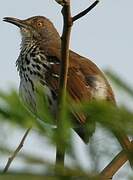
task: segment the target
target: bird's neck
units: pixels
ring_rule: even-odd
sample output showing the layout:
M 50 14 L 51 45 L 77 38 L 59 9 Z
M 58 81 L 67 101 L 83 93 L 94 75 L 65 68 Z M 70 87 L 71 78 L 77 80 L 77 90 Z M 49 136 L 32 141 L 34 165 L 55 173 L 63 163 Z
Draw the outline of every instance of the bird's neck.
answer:
M 57 48 L 57 49 L 61 47 L 61 41 L 60 36 L 54 36 L 56 37 L 51 36 L 51 38 L 35 39 L 34 39 L 30 37 L 22 37 L 21 46 L 20 45 L 21 49 L 21 53 L 23 53 L 23 50 L 24 52 L 26 48 L 27 50 L 31 48 L 31 46 L 35 45 L 36 46 L 39 48 L 47 51 L 48 48 L 51 47 Z
M 26 37 L 22 37 L 21 46 L 20 44 L 21 52 L 25 50 L 26 48 L 28 50 L 32 45 L 36 44 L 36 41 L 29 37 L 24 38 Z

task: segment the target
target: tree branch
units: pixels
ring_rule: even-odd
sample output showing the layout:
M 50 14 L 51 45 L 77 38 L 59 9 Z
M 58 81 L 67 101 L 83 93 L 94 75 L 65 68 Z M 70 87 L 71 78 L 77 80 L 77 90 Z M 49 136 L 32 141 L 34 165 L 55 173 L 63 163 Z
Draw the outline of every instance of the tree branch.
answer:
M 57 135 L 56 154 L 56 164 L 62 164 L 63 167 L 64 165 L 64 161 L 65 151 L 66 141 L 62 136 L 62 129 L 64 121 L 63 116 L 63 109 L 65 109 L 66 97 L 67 78 L 69 63 L 69 48 L 71 29 L 73 24 L 74 23 L 72 22 L 77 20 L 89 12 L 92 8 L 96 6 L 96 4 L 100 1 L 97 1 L 92 5 L 84 11 L 73 17 L 73 18 L 71 17 L 70 0 L 55 0 L 55 1 L 63 6 L 62 8 L 63 22 L 64 20 L 63 27 L 63 31 L 61 39 L 61 56 L 60 75 L 59 84 L 58 103 L 57 122 Z M 58 175 L 58 169 L 55 169 L 55 171 Z
M 128 158 L 128 157 L 124 150 L 121 151 L 121 152 L 117 154 L 115 158 L 106 166 L 100 174 L 102 178 L 103 179 L 107 179 L 105 180 L 109 179 L 113 179 L 112 178 L 119 169 L 127 162 Z M 133 141 L 132 140 L 130 145 L 132 146 Z
M 58 103 L 57 122 L 57 134 L 58 140 L 57 138 L 56 157 L 56 164 L 62 164 L 63 167 L 64 165 L 64 161 L 65 151 L 66 141 L 62 136 L 62 130 L 64 119 L 63 121 L 63 116 L 62 112 L 65 108 L 66 96 L 67 78 L 69 63 L 69 48 L 70 36 L 72 24 L 71 12 L 70 7 L 70 0 L 66 0 L 68 1 L 63 1 L 64 4 L 63 5 L 62 12 L 64 24 L 63 28 L 63 32 L 61 40 L 61 60 L 60 73 L 59 86 Z M 56 173 L 58 173 L 58 169 L 56 169 Z
M 106 166 L 100 174 L 103 179 L 105 178 L 108 179 L 112 179 L 112 178 L 115 174 L 125 163 L 125 161 L 126 163 L 128 159 L 125 152 L 124 151 L 123 149 L 110 163 Z
M 29 133 L 29 132 L 31 128 L 28 128 L 23 137 L 20 143 L 14 152 L 11 157 L 9 157 L 8 161 L 3 171 L 3 173 L 6 173 L 8 170 L 12 162 L 22 148 L 24 144 L 26 138 Z
M 63 95 L 63 93 L 65 97 L 66 91 L 67 81 L 67 77 L 69 62 L 69 50 L 70 36 L 72 24 L 71 12 L 70 7 L 70 0 L 68 0 L 66 4 L 64 5 L 62 9 L 63 21 L 64 21 L 63 32 L 61 40 L 61 61 L 62 59 L 61 64 L 60 74 L 59 89 L 59 102 L 62 100 L 60 99 Z
M 73 17 L 72 20 L 73 22 L 84 16 L 94 8 L 99 2 L 99 0 L 96 0 L 93 4 L 83 11 Z

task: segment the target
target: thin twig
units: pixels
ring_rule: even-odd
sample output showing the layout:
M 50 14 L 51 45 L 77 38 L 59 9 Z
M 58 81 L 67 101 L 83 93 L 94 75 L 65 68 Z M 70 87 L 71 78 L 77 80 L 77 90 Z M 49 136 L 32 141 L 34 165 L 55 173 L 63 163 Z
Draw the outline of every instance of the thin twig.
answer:
M 128 158 L 128 157 L 124 150 L 121 151 L 121 152 L 117 154 L 113 160 L 106 166 L 100 174 L 102 178 L 103 179 L 107 179 L 105 180 L 109 179 L 113 179 L 112 178 L 119 169 L 127 162 Z M 132 145 L 133 141 L 131 141 L 131 147 L 133 144 Z
M 57 3 L 63 6 L 67 3 L 67 0 L 55 0 Z
M 65 141 L 62 137 L 61 132 L 62 132 L 63 122 L 64 122 L 62 118 L 62 111 L 65 107 L 66 97 L 67 77 L 68 72 L 69 60 L 69 48 L 70 36 L 72 24 L 71 12 L 70 7 L 70 0 L 67 1 L 63 1 L 65 2 L 62 9 L 63 20 L 64 20 L 63 32 L 61 40 L 61 57 L 62 61 L 61 61 L 59 87 L 58 104 L 57 122 L 57 135 L 58 137 L 56 151 L 56 162 L 57 166 L 60 162 L 61 163 L 63 167 L 64 165 L 65 147 L 66 142 Z M 63 142 L 63 146 L 62 144 Z M 57 172 L 57 169 L 56 170 Z
M 125 153 L 123 149 L 109 164 L 105 167 L 101 173 L 100 172 L 101 177 L 108 179 L 112 179 L 112 178 L 115 174 L 125 163 L 128 159 L 126 154 Z
M 73 17 L 72 20 L 73 22 L 84 16 L 94 8 L 99 2 L 99 0 L 96 0 L 93 4 L 83 11 Z
M 22 148 L 24 144 L 26 138 L 31 128 L 28 128 L 23 137 L 20 143 L 16 149 L 13 153 L 11 157 L 9 157 L 8 161 L 3 171 L 3 173 L 6 173 L 8 170 L 12 162 Z
M 71 0 L 56 0 L 57 3 L 61 4 L 63 8 L 62 9 L 63 21 L 64 19 L 63 33 L 61 39 L 61 61 L 59 85 L 58 104 L 57 123 L 57 134 L 58 140 L 57 138 L 56 157 L 56 163 L 58 166 L 58 163 L 62 163 L 62 166 L 64 166 L 65 147 L 66 142 L 65 141 L 62 137 L 61 132 L 62 132 L 63 122 L 62 115 L 62 111 L 65 107 L 66 97 L 67 77 L 69 64 L 69 48 L 71 29 L 73 24 L 73 20 L 74 21 L 80 18 L 89 12 L 92 8 L 96 6 L 96 4 L 100 1 L 97 1 L 84 11 L 80 13 L 72 18 L 71 16 L 70 1 Z M 55 171 L 58 171 L 57 168 Z M 62 145 L 63 142 L 63 147 Z M 57 173 L 59 172 L 55 172 Z
M 61 65 L 60 73 L 59 90 L 59 103 L 63 94 L 64 94 L 65 97 L 65 93 L 67 84 L 67 77 L 69 62 L 69 50 L 70 36 L 72 24 L 72 21 L 70 7 L 70 0 L 68 0 L 67 4 L 63 6 L 62 11 L 63 18 L 64 22 L 63 32 L 61 40 L 61 60 L 62 58 Z

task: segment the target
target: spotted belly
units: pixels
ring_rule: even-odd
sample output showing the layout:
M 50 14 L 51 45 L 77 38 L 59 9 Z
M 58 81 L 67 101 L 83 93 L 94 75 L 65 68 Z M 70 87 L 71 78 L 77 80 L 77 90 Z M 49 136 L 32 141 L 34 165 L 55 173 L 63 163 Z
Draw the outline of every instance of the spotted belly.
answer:
M 34 114 L 37 114 L 38 111 L 36 101 L 37 103 L 37 92 L 38 94 L 37 86 L 38 82 L 27 81 L 25 79 L 21 79 L 19 89 L 19 93 L 22 100 L 24 104 L 28 109 L 29 110 Z M 56 100 L 53 96 L 53 94 L 49 88 L 47 86 L 43 85 L 44 94 L 47 98 L 49 104 L 47 105 L 50 107 L 48 107 L 53 114 L 54 116 L 55 114 L 57 105 L 57 101 Z

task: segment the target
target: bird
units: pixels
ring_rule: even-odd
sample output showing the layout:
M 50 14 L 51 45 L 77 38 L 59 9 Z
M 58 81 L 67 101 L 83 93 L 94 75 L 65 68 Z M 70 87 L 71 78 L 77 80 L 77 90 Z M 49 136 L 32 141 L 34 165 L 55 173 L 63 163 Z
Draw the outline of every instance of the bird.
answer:
M 34 113 L 36 110 L 36 98 L 35 94 L 36 88 L 36 84 L 39 83 L 44 87 L 45 91 L 45 95 L 47 96 L 50 110 L 54 114 L 57 107 L 57 100 L 59 89 L 59 78 L 61 58 L 61 38 L 58 32 L 52 22 L 47 18 L 43 16 L 35 16 L 22 20 L 12 17 L 5 17 L 3 20 L 9 23 L 11 23 L 19 27 L 22 39 L 21 43 L 21 47 L 20 54 L 16 62 L 16 65 L 19 73 L 20 79 L 20 84 L 19 91 L 21 96 L 23 100 L 30 110 Z M 67 81 L 67 91 L 72 100 L 77 103 L 82 101 L 103 100 L 113 104 L 116 106 L 116 102 L 114 94 L 110 84 L 107 79 L 105 75 L 96 64 L 89 59 L 82 56 L 71 50 L 69 50 L 69 63 Z M 76 126 L 75 130 L 77 133 L 86 144 L 89 140 L 89 135 L 84 128 L 87 121 L 89 121 L 85 115 L 74 112 L 72 112 Z M 131 144 L 127 136 L 122 134 L 116 137 L 121 145 L 125 150 L 129 150 L 130 144 Z M 90 134 L 93 134 L 93 130 L 91 133 Z

